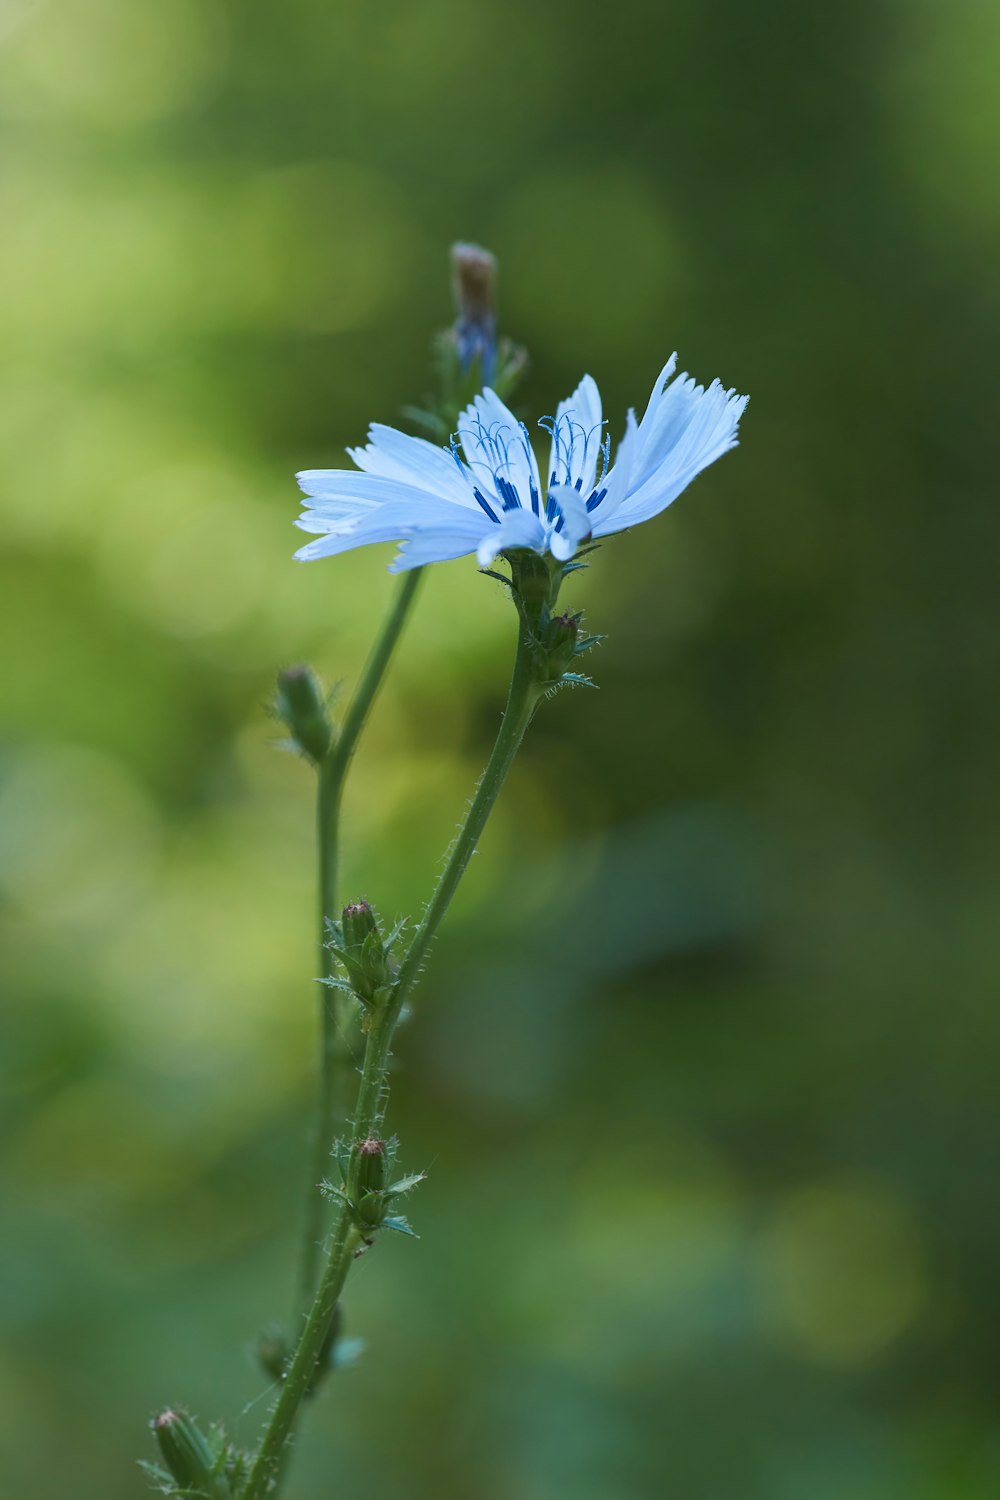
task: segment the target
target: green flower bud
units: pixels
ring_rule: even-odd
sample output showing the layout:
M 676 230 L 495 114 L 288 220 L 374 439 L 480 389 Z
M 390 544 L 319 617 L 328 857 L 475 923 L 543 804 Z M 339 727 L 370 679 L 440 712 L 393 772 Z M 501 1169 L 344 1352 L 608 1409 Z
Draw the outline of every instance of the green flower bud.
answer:
M 215 1458 L 207 1441 L 191 1417 L 186 1413 L 168 1409 L 158 1415 L 151 1424 L 164 1464 L 180 1490 L 194 1494 L 214 1497 L 220 1493 L 215 1466 Z
M 579 637 L 579 617 L 567 612 L 551 619 L 543 635 L 543 646 L 548 674 L 551 678 L 558 679 L 572 665 Z
M 380 1192 L 385 1188 L 387 1167 L 385 1142 L 373 1135 L 355 1144 L 354 1153 L 353 1176 L 353 1194 L 357 1199 L 369 1192 Z
M 282 670 L 278 676 L 278 688 L 275 706 L 277 714 L 283 720 L 299 749 L 315 763 L 322 762 L 329 750 L 333 736 L 325 699 L 318 678 L 307 665 L 296 665 Z
M 352 1149 L 350 1176 L 350 1195 L 358 1225 L 365 1231 L 378 1229 L 385 1215 L 387 1201 L 384 1191 L 388 1168 L 386 1143 L 376 1136 L 372 1135 L 356 1143 Z
M 378 1001 L 381 992 L 391 987 L 395 979 L 395 972 L 372 909 L 365 900 L 345 906 L 342 917 L 343 947 L 335 948 L 346 970 L 352 988 L 363 1004 L 368 1005 Z
M 345 945 L 349 950 L 360 953 L 368 936 L 378 935 L 378 926 L 373 910 L 367 901 L 362 900 L 348 905 L 344 909 L 342 915 L 342 923 Z

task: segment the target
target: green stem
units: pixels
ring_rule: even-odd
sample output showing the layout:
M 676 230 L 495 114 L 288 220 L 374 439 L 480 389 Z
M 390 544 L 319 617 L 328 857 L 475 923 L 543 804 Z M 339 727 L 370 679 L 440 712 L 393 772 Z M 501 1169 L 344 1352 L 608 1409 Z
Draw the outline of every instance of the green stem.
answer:
M 363 1239 L 346 1204 L 341 1209 L 315 1298 L 268 1424 L 242 1500 L 259 1500 L 276 1495 L 287 1449 L 301 1406 L 310 1389 L 327 1333 L 354 1257 Z M 380 1015 L 373 1017 L 369 1031 L 353 1123 L 356 1139 L 363 1139 L 377 1132 L 384 1116 L 388 1093 L 389 1048 L 398 1015 L 387 1006 Z
M 337 738 L 318 770 L 317 811 L 317 847 L 319 878 L 319 969 L 323 980 L 333 977 L 335 961 L 326 944 L 326 923 L 338 914 L 337 887 L 339 844 L 339 817 L 345 780 L 354 752 L 415 598 L 423 570 L 419 568 L 405 573 L 391 610 L 368 659 Z M 317 1114 L 306 1210 L 301 1266 L 301 1304 L 307 1306 L 315 1291 L 318 1262 L 326 1221 L 323 1200 L 317 1189 L 327 1170 L 329 1152 L 338 1123 L 346 1112 L 346 1081 L 351 1071 L 351 998 L 323 984 L 320 997 L 320 1069 Z
M 434 893 L 404 958 L 391 1004 L 397 1017 L 414 985 L 441 923 L 469 863 L 544 689 L 534 674 L 534 640 L 530 625 L 521 617 L 517 653 L 502 723 L 492 753 L 478 785 L 464 822 L 452 847 Z
M 477 845 L 544 688 L 534 674 L 534 643 L 530 628 L 522 618 L 516 658 L 505 711 L 495 746 L 423 919 L 409 947 L 390 998 L 380 1013 L 372 1013 L 353 1122 L 354 1138 L 360 1140 L 377 1132 L 384 1118 L 388 1097 L 388 1069 L 391 1043 L 404 1002 L 415 983 L 437 931 Z M 341 1209 L 314 1301 L 263 1438 L 242 1500 L 263 1500 L 276 1494 L 283 1458 L 302 1403 L 310 1387 L 331 1320 L 361 1238 L 347 1205 Z

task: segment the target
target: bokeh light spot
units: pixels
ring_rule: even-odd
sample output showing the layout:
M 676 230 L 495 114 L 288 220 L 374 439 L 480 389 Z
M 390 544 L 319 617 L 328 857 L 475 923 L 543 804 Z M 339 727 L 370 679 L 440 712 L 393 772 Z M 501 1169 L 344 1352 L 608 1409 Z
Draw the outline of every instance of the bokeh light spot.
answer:
M 50 746 L 14 760 L 0 778 L 0 890 L 32 919 L 53 926 L 89 926 L 119 921 L 142 897 L 155 868 L 160 828 L 153 806 L 124 766 L 98 751 L 75 746 Z
M 32 115 L 43 109 L 92 126 L 119 128 L 161 119 L 203 97 L 217 77 L 226 52 L 222 12 L 209 0 L 173 0 L 166 6 L 127 6 L 110 0 L 42 5 L 12 41 L 7 106 Z
M 238 476 L 223 466 L 206 463 L 169 467 L 140 478 L 135 482 L 136 503 L 107 527 L 100 556 L 101 570 L 120 598 L 161 628 L 182 638 L 209 635 L 235 626 L 256 610 L 263 595 L 268 568 L 282 555 L 272 547 L 271 519 L 265 509 L 240 488 Z
M 676 235 L 650 185 L 641 176 L 610 167 L 536 177 L 514 192 L 505 206 L 496 241 L 503 251 L 504 295 L 509 298 L 513 325 L 532 329 L 537 342 L 558 348 L 562 356 L 592 365 L 601 354 L 616 355 L 634 348 L 636 327 L 654 321 L 665 310 L 679 270 L 680 252 Z M 575 232 L 585 214 L 587 234 Z
M 792 1346 L 803 1357 L 823 1366 L 852 1366 L 878 1357 L 915 1321 L 925 1304 L 927 1293 L 926 1256 L 919 1229 L 908 1207 L 884 1184 L 850 1179 L 834 1179 L 804 1188 L 781 1205 L 758 1246 L 759 1289 L 764 1316 L 775 1338 Z

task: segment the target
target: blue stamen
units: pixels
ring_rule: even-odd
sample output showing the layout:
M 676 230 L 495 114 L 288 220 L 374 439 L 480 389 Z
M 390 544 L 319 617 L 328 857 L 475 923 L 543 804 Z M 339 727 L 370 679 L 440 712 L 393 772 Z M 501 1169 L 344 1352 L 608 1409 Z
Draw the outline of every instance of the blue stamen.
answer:
M 586 509 L 590 512 L 594 510 L 600 504 L 607 494 L 607 488 L 603 487 L 599 491 L 595 490 L 586 503 Z
M 474 488 L 473 493 L 475 498 L 481 507 L 491 520 L 500 525 L 499 518 L 483 496 L 478 488 Z

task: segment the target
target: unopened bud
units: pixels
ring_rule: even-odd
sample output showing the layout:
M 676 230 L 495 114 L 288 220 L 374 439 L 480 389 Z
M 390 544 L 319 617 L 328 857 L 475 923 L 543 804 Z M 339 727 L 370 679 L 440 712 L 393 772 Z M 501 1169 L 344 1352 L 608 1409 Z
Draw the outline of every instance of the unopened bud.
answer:
M 346 971 L 351 987 L 364 1005 L 371 1005 L 376 999 L 379 992 L 394 983 L 395 973 L 371 906 L 364 900 L 344 907 L 342 917 L 343 945 L 335 949 Z
M 551 619 L 543 634 L 542 647 L 544 653 L 546 675 L 552 679 L 559 679 L 573 662 L 579 637 L 579 616 L 574 616 L 568 611 Z
M 356 1144 L 355 1151 L 354 1193 L 359 1199 L 363 1194 L 371 1192 L 380 1193 L 384 1187 L 386 1179 L 386 1146 L 382 1140 L 374 1136 L 370 1136 Z
M 322 761 L 328 752 L 332 739 L 332 727 L 328 715 L 326 702 L 318 678 L 307 665 L 296 665 L 282 670 L 278 675 L 276 709 L 279 716 L 285 723 L 297 746 L 315 763 Z
M 363 1231 L 376 1230 L 383 1221 L 386 1211 L 386 1199 L 384 1193 L 387 1175 L 386 1144 L 378 1137 L 372 1135 L 354 1144 L 352 1152 L 350 1183 L 350 1194 L 356 1219 Z
M 151 1424 L 164 1464 L 180 1490 L 194 1494 L 211 1496 L 217 1493 L 215 1459 L 207 1441 L 189 1415 L 169 1408 L 158 1415 Z
M 495 301 L 497 264 L 494 255 L 478 245 L 460 242 L 453 245 L 451 252 L 454 296 L 457 314 L 455 330 L 460 368 L 464 374 L 478 360 L 480 381 L 484 384 L 492 383 L 496 361 L 496 320 Z
M 363 900 L 358 902 L 348 904 L 343 910 L 342 921 L 345 944 L 350 950 L 357 950 L 359 956 L 365 941 L 369 936 L 378 932 L 377 921 L 370 904 Z

